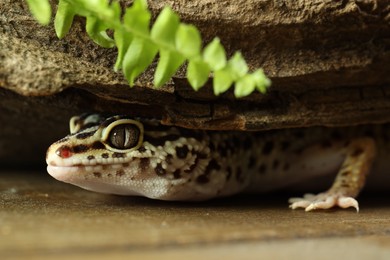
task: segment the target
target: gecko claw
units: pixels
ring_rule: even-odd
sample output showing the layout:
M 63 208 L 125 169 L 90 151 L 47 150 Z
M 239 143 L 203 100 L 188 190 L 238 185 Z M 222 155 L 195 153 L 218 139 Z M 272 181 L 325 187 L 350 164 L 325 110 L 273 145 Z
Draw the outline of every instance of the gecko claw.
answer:
M 310 194 L 306 194 L 303 198 L 293 198 L 289 199 L 290 207 L 291 209 L 304 208 L 306 212 L 315 210 L 320 209 L 327 209 L 332 208 L 338 206 L 342 208 L 354 207 L 358 213 L 359 211 L 359 207 L 358 202 L 354 198 L 336 194 L 322 193 L 317 195 Z

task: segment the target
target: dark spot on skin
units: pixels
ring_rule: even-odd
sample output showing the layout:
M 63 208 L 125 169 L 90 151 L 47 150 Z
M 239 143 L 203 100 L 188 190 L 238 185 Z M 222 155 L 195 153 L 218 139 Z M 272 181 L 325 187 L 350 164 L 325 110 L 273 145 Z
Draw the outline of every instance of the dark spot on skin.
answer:
M 281 149 L 282 151 L 286 151 L 290 146 L 290 142 L 286 141 L 283 141 L 281 144 Z
M 283 167 L 284 172 L 285 171 L 288 171 L 290 168 L 290 164 L 289 163 L 285 163 Z
M 201 159 L 205 159 L 209 156 L 207 154 L 203 153 L 197 153 L 197 158 Z
M 94 142 L 91 146 L 92 149 L 97 149 L 95 150 L 100 149 L 105 149 L 105 148 L 104 144 L 99 141 L 95 141 L 97 142 Z
M 279 164 L 280 164 L 278 160 L 277 159 L 273 161 L 273 163 L 272 167 L 274 170 L 278 168 Z
M 217 170 L 217 171 L 221 169 L 221 167 L 217 162 L 215 159 L 212 159 L 207 166 L 205 170 L 205 174 L 207 175 L 210 174 L 212 170 Z
M 125 173 L 123 169 L 118 170 L 116 172 L 116 176 L 120 176 L 119 177 L 124 175 Z
M 121 153 L 115 152 L 112 154 L 112 158 L 123 158 L 127 155 L 125 153 Z
M 177 169 L 177 170 L 173 172 L 174 179 L 178 179 L 181 178 L 181 173 L 179 169 Z
M 188 146 L 185 145 L 181 147 L 176 147 L 176 153 L 178 158 L 182 159 L 186 158 L 189 151 Z
M 109 158 L 109 154 L 108 153 L 104 153 L 100 156 L 105 159 Z
M 364 151 L 362 148 L 357 148 L 351 155 L 352 157 L 356 157 L 361 155 Z
M 348 171 L 342 171 L 340 174 L 343 176 L 347 176 L 351 174 L 353 172 L 346 170 Z
M 252 168 L 255 167 L 256 163 L 256 160 L 254 156 L 250 156 L 248 166 L 248 168 Z
M 93 136 L 96 131 L 92 131 L 90 132 L 80 133 L 76 135 L 76 138 L 79 139 L 85 139 L 91 136 Z
M 265 173 L 267 169 L 267 167 L 264 163 L 260 165 L 259 170 L 258 169 L 259 174 L 265 174 Z
M 129 167 L 129 163 L 123 163 L 122 166 L 125 167 Z
M 196 157 L 194 163 L 190 166 L 191 167 L 183 172 L 187 173 L 192 173 L 195 168 L 197 167 L 199 159 L 200 158 Z
M 171 164 L 173 157 L 173 156 L 174 155 L 168 154 L 165 159 L 165 161 L 168 163 L 166 164 Z
M 217 171 L 221 169 L 221 166 L 217 163 L 218 162 L 214 159 L 210 161 L 205 170 L 203 175 L 198 176 L 196 180 L 197 182 L 202 184 L 210 182 L 209 181 L 209 176 L 212 170 L 217 170 Z
M 90 155 L 86 158 L 89 160 L 92 160 L 96 158 L 94 157 L 96 156 Z
M 162 176 L 166 174 L 166 170 L 164 169 L 163 168 L 161 164 L 162 163 L 158 163 L 155 168 L 154 171 L 155 169 L 155 171 L 158 176 Z
M 101 178 L 101 175 L 103 175 L 99 172 L 94 172 L 93 175 L 98 178 Z
M 150 161 L 148 158 L 141 158 L 140 160 L 140 164 L 139 166 L 142 171 L 147 169 L 149 167 Z
M 193 171 L 197 166 L 200 159 L 205 159 L 207 158 L 207 154 L 200 153 L 196 153 L 196 157 L 194 163 L 190 166 L 191 167 L 183 172 L 188 173 L 192 173 Z
M 344 188 L 349 188 L 350 187 L 349 184 L 345 183 L 342 183 L 340 186 Z
M 82 153 L 87 151 L 88 149 L 89 151 L 89 147 L 85 145 L 77 145 L 72 148 L 72 152 L 77 153 Z
M 112 174 L 110 173 L 106 176 L 111 177 L 112 177 Z
M 201 175 L 197 177 L 196 182 L 201 184 L 205 184 L 209 182 L 209 177 L 205 174 L 203 175 Z
M 146 151 L 146 148 L 143 146 L 142 146 L 137 150 L 142 153 Z
M 268 155 L 272 152 L 274 145 L 275 144 L 271 141 L 267 141 L 263 147 L 262 151 L 263 155 Z
M 134 181 L 136 179 L 133 177 L 131 177 L 130 180 Z

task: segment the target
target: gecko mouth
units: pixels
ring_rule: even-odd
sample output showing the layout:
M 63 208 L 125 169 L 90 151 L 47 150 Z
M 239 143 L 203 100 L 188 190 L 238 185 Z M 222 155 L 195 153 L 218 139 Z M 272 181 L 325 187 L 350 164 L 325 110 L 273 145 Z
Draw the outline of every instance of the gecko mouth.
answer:
M 138 191 L 130 189 L 129 188 L 118 183 L 111 183 L 105 182 L 100 180 L 101 177 L 97 177 L 93 171 L 92 173 L 96 178 L 89 179 L 91 178 L 85 179 L 83 173 L 79 172 L 86 166 L 58 166 L 48 165 L 47 168 L 48 173 L 57 180 L 75 185 L 80 187 L 84 189 L 107 194 L 125 195 L 140 196 L 148 196 L 141 191 Z
M 47 172 L 53 177 L 58 180 L 66 182 L 71 182 L 75 175 L 80 171 L 81 167 L 79 166 L 58 166 L 48 165 L 47 168 Z
M 103 164 L 89 165 L 74 165 L 64 166 L 66 165 L 61 166 L 50 164 L 48 164 L 47 168 L 47 172 L 53 177 L 58 180 L 67 182 L 71 182 L 73 178 L 77 178 L 79 179 L 82 174 L 87 172 L 88 173 L 95 174 L 95 175 L 100 172 L 104 169 L 108 167 L 111 169 L 115 170 L 123 168 L 123 164 L 111 164 L 107 165 Z

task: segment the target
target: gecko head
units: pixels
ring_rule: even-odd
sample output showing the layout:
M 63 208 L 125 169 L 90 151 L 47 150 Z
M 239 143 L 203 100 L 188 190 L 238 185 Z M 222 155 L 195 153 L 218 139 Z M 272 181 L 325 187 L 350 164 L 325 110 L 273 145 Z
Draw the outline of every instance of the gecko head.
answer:
M 164 131 L 147 121 L 147 132 L 144 128 L 144 123 L 125 116 L 114 116 L 106 118 L 93 114 L 74 117 L 70 121 L 70 134 L 64 138 L 52 144 L 48 149 L 46 159 L 48 165 L 47 170 L 49 174 L 58 180 L 78 186 L 88 190 L 104 193 L 124 195 L 135 195 L 163 199 L 173 181 L 185 181 L 177 170 L 181 167 L 187 171 L 196 160 L 190 157 L 189 148 L 197 148 L 198 142 L 192 137 L 193 146 L 187 146 L 188 139 L 180 138 L 177 128 L 165 127 Z

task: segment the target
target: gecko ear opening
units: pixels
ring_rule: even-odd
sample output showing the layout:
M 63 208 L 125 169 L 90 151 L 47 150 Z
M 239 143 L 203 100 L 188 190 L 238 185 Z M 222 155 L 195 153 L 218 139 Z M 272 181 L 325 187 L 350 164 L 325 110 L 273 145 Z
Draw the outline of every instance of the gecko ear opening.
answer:
M 113 122 L 104 129 L 102 133 L 102 140 L 105 144 L 107 148 L 113 151 L 118 152 L 127 152 L 132 151 L 138 149 L 142 145 L 143 141 L 143 136 L 144 130 L 143 125 L 139 122 L 134 120 L 128 119 L 122 119 Z

